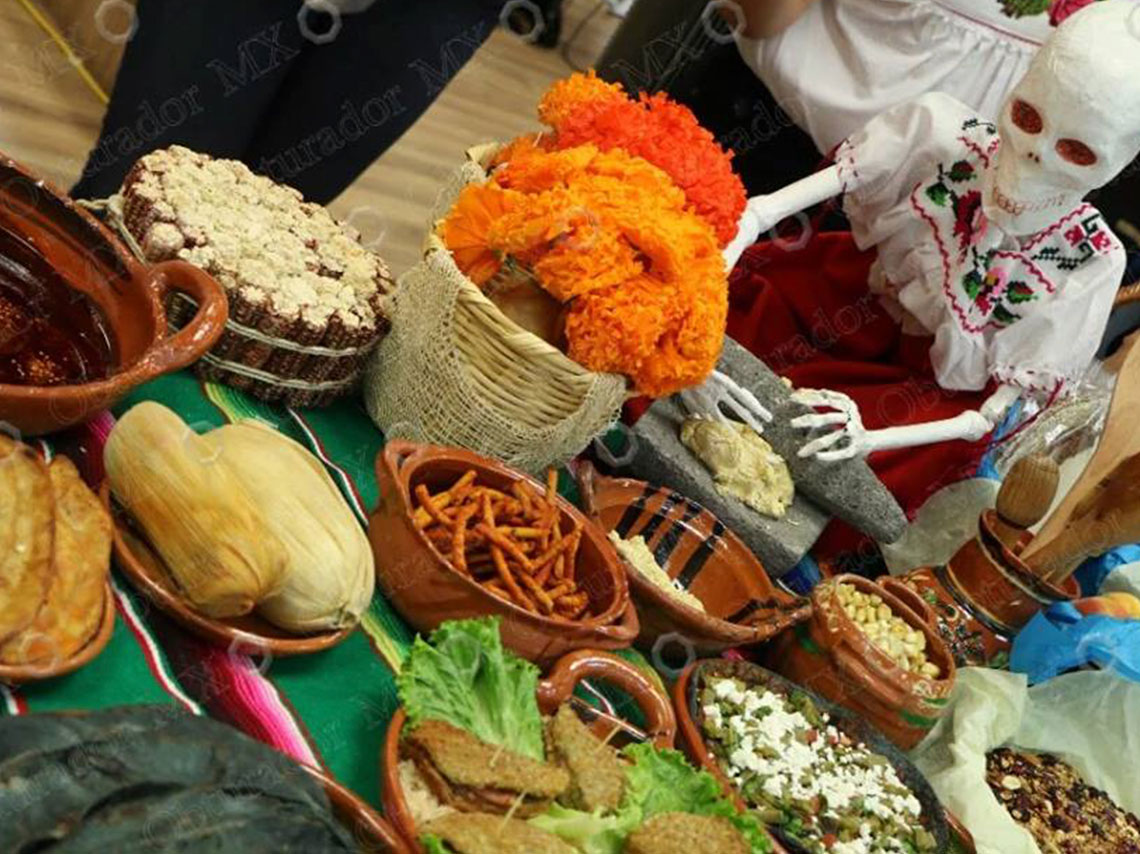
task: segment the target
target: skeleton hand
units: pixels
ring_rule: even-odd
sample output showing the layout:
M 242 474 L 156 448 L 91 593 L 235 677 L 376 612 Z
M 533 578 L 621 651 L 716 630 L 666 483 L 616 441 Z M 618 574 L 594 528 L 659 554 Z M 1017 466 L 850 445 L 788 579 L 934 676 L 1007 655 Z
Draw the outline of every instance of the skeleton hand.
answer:
M 790 422 L 794 429 L 812 430 L 824 427 L 835 427 L 832 431 L 810 441 L 799 449 L 798 456 L 802 458 L 814 456 L 825 462 L 831 462 L 866 456 L 873 450 L 870 435 L 864 426 L 856 403 L 848 396 L 834 391 L 803 389 L 793 392 L 792 400 L 807 406 L 833 410 L 825 413 L 811 413 L 798 416 Z
M 681 392 L 680 399 L 685 409 L 693 416 L 727 421 L 724 409 L 749 426 L 759 434 L 763 433 L 762 422 L 770 422 L 773 416 L 750 391 L 742 387 L 724 373 L 714 372 L 703 384 Z

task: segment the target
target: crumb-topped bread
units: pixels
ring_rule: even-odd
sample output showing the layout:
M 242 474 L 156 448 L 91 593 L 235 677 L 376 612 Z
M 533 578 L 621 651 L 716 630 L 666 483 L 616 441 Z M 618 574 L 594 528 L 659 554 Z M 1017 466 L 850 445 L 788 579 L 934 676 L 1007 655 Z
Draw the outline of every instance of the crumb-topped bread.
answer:
M 195 264 L 210 273 L 228 291 L 231 321 L 270 337 L 301 345 L 360 352 L 360 358 L 339 359 L 332 365 L 325 356 L 282 350 L 227 330 L 206 364 L 239 364 L 279 377 L 328 384 L 358 371 L 364 355 L 387 329 L 386 300 L 393 283 L 383 259 L 362 245 L 354 228 L 336 221 L 323 206 L 304 201 L 299 191 L 255 174 L 242 162 L 212 158 L 177 145 L 145 155 L 133 166 L 121 190 L 124 223 L 150 263 L 176 258 Z M 271 399 L 285 395 L 258 394 Z

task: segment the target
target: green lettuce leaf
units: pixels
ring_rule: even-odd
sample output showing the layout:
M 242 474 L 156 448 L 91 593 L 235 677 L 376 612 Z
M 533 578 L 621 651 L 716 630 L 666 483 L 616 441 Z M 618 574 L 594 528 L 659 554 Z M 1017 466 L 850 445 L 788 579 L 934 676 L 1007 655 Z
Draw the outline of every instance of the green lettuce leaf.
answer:
M 397 679 L 399 695 L 412 727 L 426 720 L 441 720 L 460 727 L 486 743 L 498 745 L 537 760 L 543 760 L 545 754 L 542 719 L 536 697 L 539 675 L 538 667 L 502 648 L 498 618 L 488 618 L 445 622 L 431 635 L 429 643 L 417 637 Z
M 626 838 L 644 821 L 660 813 L 675 812 L 722 817 L 730 821 L 749 843 L 752 854 L 768 854 L 772 846 L 761 824 L 753 815 L 738 813 L 733 802 L 724 796 L 718 783 L 711 774 L 693 768 L 678 751 L 660 750 L 648 743 L 627 746 L 622 753 L 633 763 L 625 768 L 627 784 L 620 810 L 609 816 L 568 809 L 555 805 L 543 815 L 532 819 L 532 823 L 560 837 L 586 854 L 621 854 Z
M 555 804 L 546 813 L 531 820 L 531 824 L 557 836 L 586 854 L 621 854 L 626 837 L 639 825 L 641 820 L 639 811 L 634 808 L 621 810 L 616 814 L 604 816 L 598 811 L 592 813 L 571 809 Z
M 698 771 L 690 766 L 682 754 L 673 750 L 658 750 L 648 743 L 631 745 L 625 748 L 623 754 L 634 761 L 626 770 L 627 784 L 625 803 L 638 806 L 646 819 L 664 812 L 687 812 L 701 814 L 721 814 L 707 811 L 711 806 L 724 803 L 731 809 L 732 805 L 723 796 L 718 782 L 708 772 Z
M 426 854 L 453 854 L 452 850 L 445 844 L 443 840 L 436 836 L 428 834 L 422 836 L 420 840 Z
M 709 772 L 693 768 L 678 751 L 660 750 L 648 743 L 629 745 L 622 752 L 634 762 L 627 770 L 627 789 L 622 808 L 635 806 L 642 812 L 643 820 L 664 812 L 685 812 L 698 815 L 722 817 L 730 821 L 748 842 L 754 854 L 767 854 L 771 849 L 771 843 L 759 820 L 752 813 L 739 813 L 734 803 L 724 795 L 718 782 Z

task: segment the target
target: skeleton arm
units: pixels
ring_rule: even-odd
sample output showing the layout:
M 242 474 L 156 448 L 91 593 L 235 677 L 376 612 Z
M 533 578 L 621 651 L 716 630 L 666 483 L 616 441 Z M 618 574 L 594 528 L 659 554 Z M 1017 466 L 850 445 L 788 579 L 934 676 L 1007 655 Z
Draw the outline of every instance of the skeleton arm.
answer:
M 745 250 L 755 242 L 761 234 L 769 230 L 786 217 L 800 212 L 814 205 L 843 193 L 845 189 L 837 167 L 832 166 L 804 178 L 770 194 L 757 196 L 750 199 L 741 218 L 736 236 L 723 252 L 726 269 L 731 270 Z
M 996 427 L 1006 411 L 1020 396 L 1020 389 L 1003 384 L 977 411 L 966 411 L 953 418 L 918 424 L 867 431 L 864 427 L 857 406 L 848 396 L 829 391 L 801 390 L 792 395 L 795 400 L 806 405 L 833 410 L 829 412 L 808 414 L 792 419 L 792 427 L 811 431 L 823 427 L 835 427 L 833 431 L 807 442 L 798 452 L 800 457 L 815 457 L 826 462 L 862 457 L 874 452 L 958 440 L 975 441 L 982 438 Z

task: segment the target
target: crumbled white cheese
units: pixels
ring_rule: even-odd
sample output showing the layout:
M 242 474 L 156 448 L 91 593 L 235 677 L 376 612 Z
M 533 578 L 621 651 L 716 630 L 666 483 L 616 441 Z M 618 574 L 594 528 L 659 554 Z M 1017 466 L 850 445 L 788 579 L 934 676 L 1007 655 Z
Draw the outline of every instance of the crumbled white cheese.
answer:
M 859 809 L 884 820 L 908 826 L 919 821 L 922 806 L 901 781 L 892 765 L 885 761 L 865 767 L 858 763 L 871 755 L 863 745 L 842 744 L 841 734 L 825 713 L 820 713 L 821 726 L 817 728 L 779 694 L 761 689 L 741 689 L 734 679 L 715 679 L 709 685 L 717 702 L 705 704 L 706 724 L 731 731 L 734 745 L 723 768 L 729 778 L 740 785 L 758 778 L 762 791 L 774 800 L 789 799 L 809 802 L 820 796 L 823 805 L 818 815 L 837 819 Z M 906 850 L 898 840 L 872 834 L 870 823 L 862 822 L 857 839 L 837 842 L 829 851 L 839 854 L 901 854 Z

